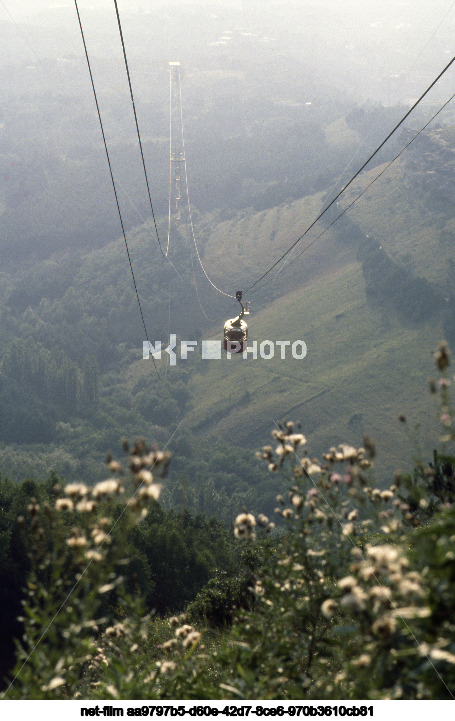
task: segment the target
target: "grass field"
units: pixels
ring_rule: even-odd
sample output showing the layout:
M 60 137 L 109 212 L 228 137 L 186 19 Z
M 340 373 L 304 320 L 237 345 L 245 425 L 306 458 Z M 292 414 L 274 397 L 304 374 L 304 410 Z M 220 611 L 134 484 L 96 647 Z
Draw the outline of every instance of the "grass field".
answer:
M 255 449 L 267 441 L 275 419 L 301 420 L 311 454 L 319 454 L 335 443 L 346 442 L 361 445 L 363 432 L 373 435 L 378 445 L 377 471 L 382 477 L 402 465 L 402 458 L 417 455 L 427 458 L 437 443 L 438 431 L 435 406 L 427 390 L 427 378 L 433 373 L 432 352 L 443 335 L 442 320 L 419 326 L 402 325 L 393 314 L 369 306 L 362 271 L 353 246 L 339 241 L 330 229 L 307 253 L 251 299 L 253 308 L 249 320 L 249 341 L 304 340 L 309 350 L 304 360 L 281 359 L 278 347 L 273 359 L 232 358 L 206 362 L 203 373 L 194 364 L 190 385 L 192 401 L 184 424 L 199 435 L 218 434 L 227 440 Z M 401 159 L 363 196 L 348 215 L 364 233 L 379 236 L 388 255 L 414 273 L 434 282 L 447 272 L 447 261 L 451 251 L 443 241 L 444 228 L 422 207 L 417 207 L 404 184 L 405 170 Z M 226 287 L 226 279 L 234 276 L 240 288 L 266 268 L 298 237 L 317 214 L 321 206 L 322 194 L 269 210 L 248 214 L 216 225 L 204 245 L 204 261 L 209 272 L 216 268 L 215 281 Z M 382 169 L 382 165 L 361 177 L 347 194 L 348 202 Z M 221 337 L 222 320 L 204 333 L 206 339 Z M 302 242 L 302 246 L 316 237 L 324 226 L 317 227 Z M 397 420 L 401 413 L 409 420 L 405 425 Z M 227 306 L 233 316 L 233 306 Z
M 305 360 L 281 359 L 278 347 L 273 359 L 244 359 L 239 357 L 207 362 L 208 368 L 205 374 L 194 373 L 190 384 L 194 406 L 186 422 L 192 430 L 204 434 L 214 432 L 232 441 L 253 447 L 267 441 L 275 419 L 301 420 L 310 453 L 320 453 L 331 445 L 341 442 L 361 444 L 363 432 L 369 432 L 378 442 L 378 465 L 388 471 L 398 466 L 404 450 L 411 442 L 397 418 L 403 412 L 409 419 L 409 424 L 422 423 L 423 447 L 428 453 L 438 437 L 429 430 L 434 427 L 431 399 L 426 389 L 426 378 L 432 371 L 431 351 L 442 334 L 438 327 L 404 328 L 396 321 L 386 321 L 379 311 L 371 310 L 366 301 L 361 270 L 357 263 L 350 263 L 277 300 L 264 310 L 251 317 L 249 342 L 268 340 L 304 340 L 309 348 Z

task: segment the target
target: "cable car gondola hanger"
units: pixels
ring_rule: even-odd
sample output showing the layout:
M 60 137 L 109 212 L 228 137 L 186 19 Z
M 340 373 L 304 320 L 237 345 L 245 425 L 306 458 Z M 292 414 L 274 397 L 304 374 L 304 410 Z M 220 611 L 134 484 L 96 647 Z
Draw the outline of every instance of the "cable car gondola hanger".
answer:
M 226 321 L 224 325 L 224 348 L 226 352 L 236 354 L 246 352 L 247 344 L 247 340 L 248 328 L 247 324 L 243 319 L 244 316 L 249 314 L 248 302 L 242 303 L 242 297 L 243 293 L 240 290 L 236 292 L 236 299 L 239 303 L 241 307 L 241 311 L 237 317 Z

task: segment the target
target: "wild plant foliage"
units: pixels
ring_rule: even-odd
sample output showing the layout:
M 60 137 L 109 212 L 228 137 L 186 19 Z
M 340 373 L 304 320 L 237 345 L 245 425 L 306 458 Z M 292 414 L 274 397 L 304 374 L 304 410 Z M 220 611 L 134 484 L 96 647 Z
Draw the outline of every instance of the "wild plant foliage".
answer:
M 227 575 L 218 571 L 183 614 L 167 618 L 145 615 L 140 595 L 128 594 L 121 579 L 128 555 L 124 542 L 129 528 L 141 522 L 160 493 L 150 468 L 165 468 L 170 458 L 140 445 L 131 450 L 129 481 L 116 461 L 110 461 L 111 478 L 91 488 L 70 484 L 46 508 L 31 500 L 27 519 L 19 519 L 29 540 L 33 564 L 24 605 L 25 633 L 8 698 L 291 699 L 357 699 L 362 698 L 423 699 L 453 698 L 455 694 L 455 457 L 451 451 L 455 435 L 450 397 L 450 352 L 443 342 L 434 357 L 441 377 L 430 382 L 430 390 L 437 396 L 442 427 L 441 449 L 429 464 L 420 463 L 409 476 L 397 473 L 387 488 L 376 487 L 374 480 L 375 442 L 366 436 L 361 447 L 344 443 L 329 449 L 320 460 L 306 453 L 307 439 L 291 421 L 272 429 L 273 442 L 257 454 L 271 472 L 288 478 L 288 487 L 277 498 L 276 523 L 245 508 L 235 519 L 232 535 L 242 547 L 243 568 Z

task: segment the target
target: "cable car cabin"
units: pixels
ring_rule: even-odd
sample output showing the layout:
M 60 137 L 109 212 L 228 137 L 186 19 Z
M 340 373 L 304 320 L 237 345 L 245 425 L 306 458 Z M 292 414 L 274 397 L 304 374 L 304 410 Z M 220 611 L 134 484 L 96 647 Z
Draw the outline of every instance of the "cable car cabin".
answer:
M 247 323 L 238 317 L 238 318 L 227 320 L 224 326 L 224 347 L 225 351 L 235 354 L 242 353 L 247 349 Z
M 247 331 L 248 333 L 247 323 L 243 320 L 243 316 L 249 313 L 248 308 L 248 303 L 242 304 L 242 291 L 236 291 L 236 300 L 240 303 L 241 311 L 236 318 L 227 320 L 224 326 L 224 349 L 229 353 L 237 354 L 242 353 L 247 350 Z

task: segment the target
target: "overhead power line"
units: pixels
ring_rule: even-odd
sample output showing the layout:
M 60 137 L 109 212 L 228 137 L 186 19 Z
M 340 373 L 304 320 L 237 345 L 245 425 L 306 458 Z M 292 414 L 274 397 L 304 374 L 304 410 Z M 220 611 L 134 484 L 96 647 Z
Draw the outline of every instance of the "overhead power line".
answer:
M 323 210 L 308 227 L 304 232 L 261 277 L 256 280 L 245 292 L 249 292 L 265 278 L 297 245 L 307 234 L 334 204 L 384 146 L 396 131 L 404 122 L 434 86 L 447 71 L 455 61 L 455 55 L 421 95 L 418 99 L 395 126 L 359 169 L 343 187 L 333 199 Z
M 74 0 L 86 58 L 89 73 L 94 97 L 102 136 L 107 160 L 115 198 L 118 213 L 126 250 L 138 305 L 145 334 L 147 341 L 150 342 L 149 336 L 145 322 L 144 315 L 138 291 L 128 244 L 120 207 L 113 173 L 109 153 L 96 91 L 87 47 L 77 0 Z M 152 357 L 153 363 L 158 376 L 160 377 L 153 354 Z

